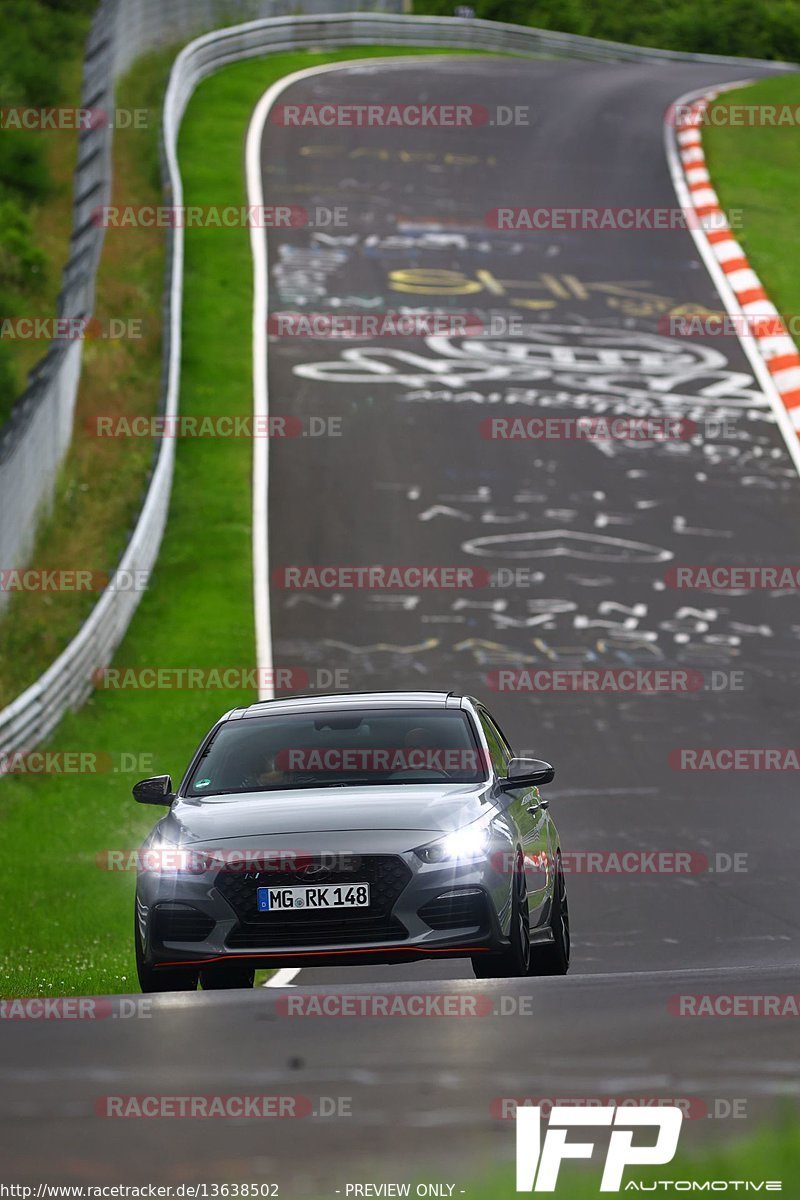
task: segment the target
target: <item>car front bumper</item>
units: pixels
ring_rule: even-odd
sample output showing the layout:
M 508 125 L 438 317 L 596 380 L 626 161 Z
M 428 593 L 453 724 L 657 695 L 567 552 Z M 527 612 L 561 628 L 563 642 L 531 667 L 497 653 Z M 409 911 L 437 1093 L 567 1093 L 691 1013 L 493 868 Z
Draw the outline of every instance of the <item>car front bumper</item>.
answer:
M 269 872 L 222 869 L 199 874 L 141 871 L 137 881 L 137 927 L 146 959 L 156 967 L 245 961 L 266 968 L 354 963 L 384 963 L 440 957 L 459 957 L 485 954 L 506 942 L 510 909 L 510 881 L 507 873 L 493 869 L 491 858 L 475 863 L 423 864 L 411 850 L 379 855 L 359 850 L 342 873 L 334 872 L 322 882 L 370 882 L 370 909 L 336 909 L 319 915 L 308 911 L 258 915 L 255 904 L 256 888 L 311 882 L 284 873 L 278 879 Z

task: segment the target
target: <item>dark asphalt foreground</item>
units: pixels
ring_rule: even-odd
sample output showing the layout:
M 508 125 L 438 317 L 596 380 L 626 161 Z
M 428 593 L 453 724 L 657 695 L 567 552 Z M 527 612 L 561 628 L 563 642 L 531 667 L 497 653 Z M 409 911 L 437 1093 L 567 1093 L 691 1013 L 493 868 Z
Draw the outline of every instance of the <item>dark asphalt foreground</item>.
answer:
M 292 86 L 282 100 L 424 100 L 531 105 L 532 126 L 447 132 L 265 130 L 265 201 L 349 205 L 351 243 L 312 243 L 309 229 L 270 235 L 272 309 L 387 309 L 404 302 L 524 318 L 525 334 L 475 349 L 393 340 L 346 360 L 369 344 L 270 340 L 271 411 L 343 416 L 343 437 L 271 444 L 270 563 L 413 563 L 524 567 L 538 573 L 532 586 L 463 595 L 309 597 L 273 591 L 275 663 L 348 670 L 350 688 L 453 687 L 485 696 L 518 749 L 553 759 L 558 769 L 551 802 L 567 849 L 747 852 L 746 872 L 689 876 L 571 876 L 574 970 L 567 979 L 477 983 L 459 963 L 301 971 L 292 990 L 158 997 L 151 1020 L 5 1023 L 0 1031 L 2 1181 L 183 1182 L 232 1178 L 281 1184 L 281 1196 L 334 1193 L 348 1182 L 455 1181 L 477 1161 L 510 1160 L 514 1125 L 492 1117 L 491 1101 L 501 1096 L 648 1096 L 745 1100 L 748 1119 L 687 1121 L 687 1139 L 745 1132 L 783 1096 L 797 1096 L 797 1023 L 787 1019 L 680 1019 L 667 1006 L 678 994 L 798 992 L 797 791 L 790 777 L 677 774 L 667 767 L 668 750 L 684 745 L 788 746 L 796 743 L 799 610 L 794 596 L 677 594 L 659 586 L 666 564 L 796 561 L 800 484 L 737 342 L 654 343 L 659 315 L 674 305 L 721 307 L 688 233 L 496 234 L 482 224 L 485 211 L 501 205 L 673 206 L 675 202 L 662 150 L 662 112 L 682 92 L 742 75 L 736 68 L 454 59 L 348 68 Z M 620 397 L 620 411 L 728 416 L 735 428 L 722 442 L 626 449 L 617 445 L 494 443 L 480 438 L 478 422 L 490 415 L 597 412 L 601 396 Z M 495 695 L 485 680 L 490 669 L 507 665 L 661 665 L 744 671 L 743 692 L 643 698 Z M 92 1114 L 98 1095 L 273 1092 L 352 1097 L 352 1118 L 280 1122 L 101 1120 Z M 491 995 L 495 1015 L 454 1019 L 291 1019 L 275 1011 L 285 997 L 317 989 Z M 434 278 L 472 291 L 447 296 L 393 291 L 391 273 L 412 268 L 462 273 Z M 592 353 L 531 364 L 532 348 L 548 343 L 611 352 L 601 372 Z M 394 277 L 394 284 L 419 287 L 422 276 Z
M 281 1195 L 331 1195 L 346 1183 L 426 1179 L 463 1180 L 472 1165 L 506 1161 L 513 1155 L 513 1122 L 493 1116 L 502 1097 L 637 1096 L 703 1101 L 702 1113 L 718 1100 L 747 1099 L 747 1120 L 720 1120 L 707 1116 L 684 1122 L 685 1140 L 740 1133 L 797 1087 L 797 1035 L 792 1021 L 684 1020 L 666 1014 L 666 998 L 678 992 L 796 990 L 796 976 L 787 971 L 743 971 L 648 973 L 489 983 L 447 981 L 424 988 L 475 997 L 491 996 L 497 1015 L 423 1019 L 289 1018 L 275 1013 L 283 994 L 271 991 L 157 997 L 151 1019 L 75 1022 L 68 1030 L 53 1023 L 18 1023 L 4 1040 L 0 1113 L 4 1151 L 3 1180 L 180 1183 L 224 1178 L 281 1184 Z M 161 1094 L 273 1094 L 309 1097 L 317 1112 L 321 1097 L 350 1097 L 352 1117 L 276 1121 L 266 1127 L 256 1121 L 101 1120 L 91 1114 L 98 1096 Z M 413 984 L 359 990 L 414 993 Z
M 796 973 L 740 970 L 733 972 L 665 972 L 485 983 L 449 980 L 422 988 L 471 997 L 492 996 L 495 1014 L 453 1019 L 292 1019 L 275 1011 L 283 996 L 274 991 L 156 997 L 151 1020 L 75 1021 L 68 1031 L 52 1022 L 20 1022 L 5 1042 L 0 1077 L 4 1180 L 171 1183 L 228 1180 L 281 1183 L 281 1195 L 331 1195 L 346 1183 L 420 1180 L 464 1181 L 473 1165 L 513 1154 L 513 1123 L 495 1116 L 500 1097 L 661 1097 L 694 1103 L 692 1110 L 707 1114 L 721 1100 L 746 1100 L 746 1120 L 718 1120 L 706 1114 L 684 1123 L 685 1141 L 740 1134 L 796 1090 L 796 1028 L 793 1021 L 689 1020 L 667 1015 L 666 998 L 684 991 L 796 991 Z M 97 1097 L 155 1094 L 268 1094 L 308 1098 L 319 1112 L 320 1097 L 344 1098 L 353 1116 L 275 1121 L 103 1120 L 93 1115 Z M 356 990 L 407 994 L 420 990 L 406 983 Z

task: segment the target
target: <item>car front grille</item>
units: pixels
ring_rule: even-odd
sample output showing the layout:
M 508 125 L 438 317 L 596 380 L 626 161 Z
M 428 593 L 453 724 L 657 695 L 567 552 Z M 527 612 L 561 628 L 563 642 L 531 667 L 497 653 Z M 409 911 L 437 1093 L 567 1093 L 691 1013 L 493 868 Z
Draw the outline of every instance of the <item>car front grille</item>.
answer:
M 421 908 L 418 915 L 433 929 L 442 930 L 471 927 L 488 928 L 489 920 L 487 897 L 482 891 L 475 890 L 467 892 L 443 894 L 430 901 Z
M 289 913 L 259 922 L 240 922 L 226 938 L 226 947 L 233 949 L 266 949 L 302 946 L 314 947 L 403 940 L 408 936 L 406 928 L 395 918 L 350 918 L 345 922 L 340 919 L 335 923 L 323 919 L 327 914 L 319 914 L 312 920 L 297 920 L 302 914 Z
M 348 855 L 346 864 L 311 876 L 305 871 L 245 871 L 228 868 L 218 872 L 215 886 L 237 915 L 238 923 L 229 933 L 225 944 L 232 949 L 345 944 L 402 940 L 408 936 L 407 928 L 391 913 L 395 903 L 412 876 L 411 869 L 397 856 Z M 281 887 L 317 884 L 349 885 L 355 882 L 370 884 L 370 904 L 368 908 L 293 911 L 262 913 L 257 909 L 257 888 L 262 887 Z M 311 863 L 312 868 L 323 864 Z

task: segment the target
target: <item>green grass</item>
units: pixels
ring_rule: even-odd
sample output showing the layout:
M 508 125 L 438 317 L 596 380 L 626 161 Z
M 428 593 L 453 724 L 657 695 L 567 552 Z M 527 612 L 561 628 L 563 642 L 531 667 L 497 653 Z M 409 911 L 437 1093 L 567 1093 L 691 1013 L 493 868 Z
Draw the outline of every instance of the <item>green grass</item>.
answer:
M 797 126 L 745 127 L 708 125 L 701 129 L 710 175 L 724 210 L 742 210 L 743 229 L 734 232 L 771 299 L 782 314 L 800 314 L 800 237 L 797 220 L 797 198 L 800 175 L 800 131 Z M 734 104 L 800 105 L 800 75 L 772 78 L 728 93 L 713 103 L 712 111 Z
M 49 742 L 49 749 L 150 755 L 141 770 L 91 775 L 12 776 L 0 781 L 0 831 L 4 868 L 0 878 L 0 906 L 3 916 L 0 950 L 0 995 L 113 993 L 137 990 L 131 948 L 133 877 L 99 870 L 94 861 L 103 850 L 136 847 L 158 814 L 133 802 L 129 787 L 144 774 L 168 772 L 179 776 L 202 733 L 225 709 L 254 700 L 250 692 L 156 691 L 98 691 L 79 714 L 67 716 Z M 251 443 L 244 439 L 196 439 L 178 443 L 175 480 L 166 535 L 153 579 L 114 663 L 119 666 L 255 666 L 252 606 L 250 493 Z M 251 366 L 252 267 L 247 229 L 189 230 L 186 234 L 184 329 L 181 408 L 188 415 L 245 414 L 252 409 Z M 275 79 L 308 65 L 385 53 L 381 48 L 360 48 L 329 55 L 290 54 L 234 65 L 203 83 L 190 104 L 181 133 L 180 154 L 187 205 L 244 204 L 243 145 L 250 113 L 261 94 Z M 20 904 L 18 875 L 23 863 L 26 881 L 25 902 Z

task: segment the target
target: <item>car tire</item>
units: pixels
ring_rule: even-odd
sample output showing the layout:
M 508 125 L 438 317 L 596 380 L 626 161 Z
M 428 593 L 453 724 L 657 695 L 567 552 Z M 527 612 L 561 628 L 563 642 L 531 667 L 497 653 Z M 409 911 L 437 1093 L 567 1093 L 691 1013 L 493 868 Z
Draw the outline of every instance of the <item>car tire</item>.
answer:
M 200 985 L 203 990 L 219 990 L 252 988 L 254 984 L 255 968 L 243 963 L 215 965 L 200 971 Z
M 136 915 L 134 921 L 134 935 L 136 968 L 140 988 L 143 993 L 150 993 L 184 991 L 196 991 L 198 982 L 198 970 L 190 969 L 156 968 L 146 957 L 142 948 Z
M 544 945 L 532 947 L 529 970 L 530 976 L 565 975 L 569 970 L 571 946 L 568 903 L 566 885 L 560 855 L 557 858 L 556 874 L 549 923 L 553 936 L 553 941 Z
M 515 873 L 514 890 L 508 945 L 500 951 L 473 956 L 471 960 L 475 977 L 481 979 L 519 977 L 529 974 L 531 953 L 529 915 L 526 880 L 524 871 L 518 869 Z

